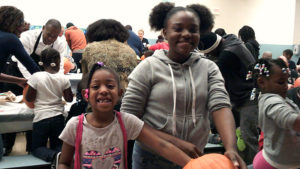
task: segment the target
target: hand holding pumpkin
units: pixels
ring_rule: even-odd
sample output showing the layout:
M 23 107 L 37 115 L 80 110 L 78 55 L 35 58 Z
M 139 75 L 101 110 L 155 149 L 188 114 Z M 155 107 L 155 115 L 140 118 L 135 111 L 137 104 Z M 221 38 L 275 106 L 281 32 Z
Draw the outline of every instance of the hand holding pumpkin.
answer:
M 242 158 L 238 155 L 237 151 L 234 151 L 231 150 L 227 151 L 223 154 L 226 156 L 230 159 L 235 167 L 241 169 L 247 169 L 247 167 L 245 163 Z

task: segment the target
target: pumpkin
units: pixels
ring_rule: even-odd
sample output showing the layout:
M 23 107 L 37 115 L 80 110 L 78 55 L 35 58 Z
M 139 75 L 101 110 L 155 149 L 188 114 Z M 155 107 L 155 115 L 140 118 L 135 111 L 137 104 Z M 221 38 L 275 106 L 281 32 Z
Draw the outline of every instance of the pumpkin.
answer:
M 233 164 L 231 160 L 224 155 L 215 153 L 210 153 L 212 154 L 207 154 L 192 160 L 188 163 L 187 163 L 183 169 L 236 169 Z
M 30 102 L 26 100 L 26 95 L 28 91 L 29 85 L 26 85 L 23 90 L 23 102 L 30 108 L 34 108 L 34 102 Z
M 64 74 L 66 74 L 70 72 L 70 70 L 74 68 L 76 66 L 74 65 L 73 65 L 71 61 L 68 59 L 64 57 Z
M 300 77 L 296 79 L 294 83 L 294 88 L 299 87 L 300 85 Z

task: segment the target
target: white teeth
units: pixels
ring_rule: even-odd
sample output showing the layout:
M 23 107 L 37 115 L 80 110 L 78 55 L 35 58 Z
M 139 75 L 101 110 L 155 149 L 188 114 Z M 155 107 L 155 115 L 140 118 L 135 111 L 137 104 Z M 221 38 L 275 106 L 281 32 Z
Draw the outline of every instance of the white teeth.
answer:
M 104 100 L 98 100 L 96 101 L 102 103 L 106 102 L 110 102 L 110 100 L 106 99 Z

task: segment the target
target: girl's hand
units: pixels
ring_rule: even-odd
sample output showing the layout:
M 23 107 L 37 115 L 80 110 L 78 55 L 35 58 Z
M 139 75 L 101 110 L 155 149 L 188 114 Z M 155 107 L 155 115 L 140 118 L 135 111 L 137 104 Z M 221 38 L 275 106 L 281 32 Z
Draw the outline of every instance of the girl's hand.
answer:
M 230 150 L 232 151 L 227 151 L 223 154 L 226 156 L 231 160 L 236 168 L 243 169 L 247 169 L 247 167 L 245 163 L 241 157 L 240 157 L 236 151 L 234 151 Z

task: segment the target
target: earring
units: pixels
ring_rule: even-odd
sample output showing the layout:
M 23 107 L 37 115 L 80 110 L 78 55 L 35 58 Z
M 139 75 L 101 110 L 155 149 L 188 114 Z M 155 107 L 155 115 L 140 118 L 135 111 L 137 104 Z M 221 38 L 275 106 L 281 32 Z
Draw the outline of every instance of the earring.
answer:
M 85 89 L 85 92 L 84 96 L 87 100 L 88 99 L 89 91 L 89 89 Z

